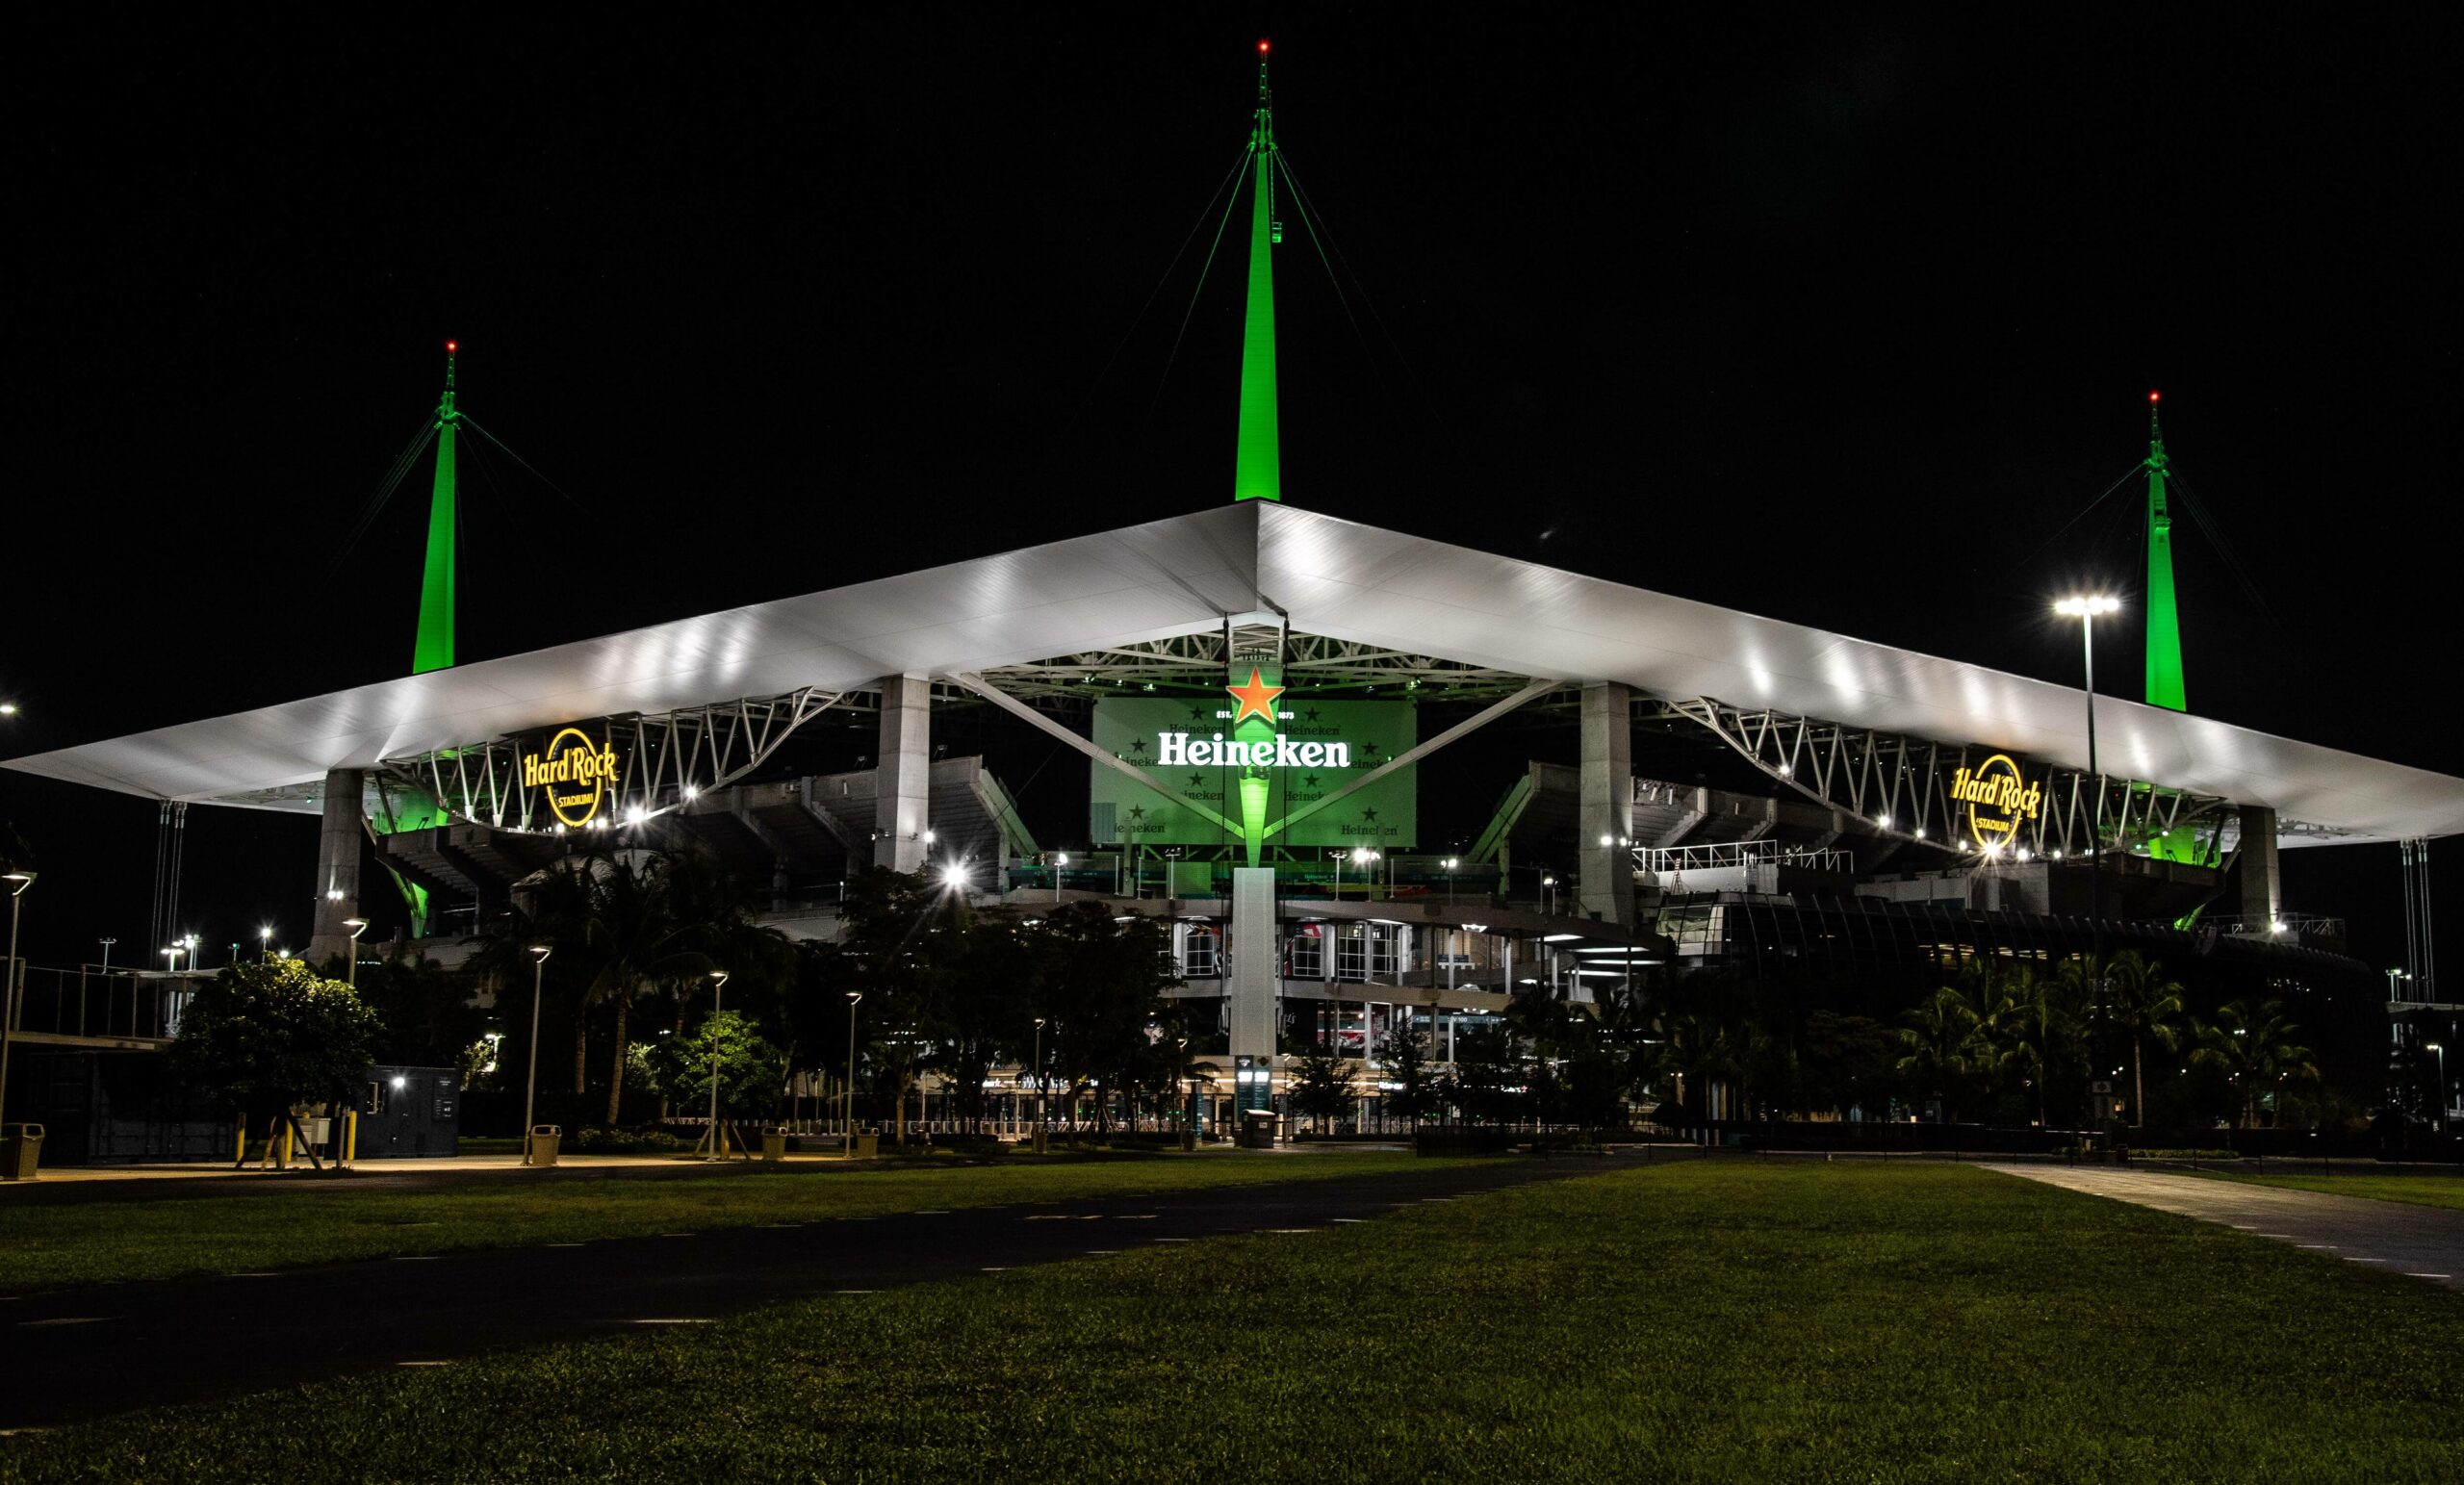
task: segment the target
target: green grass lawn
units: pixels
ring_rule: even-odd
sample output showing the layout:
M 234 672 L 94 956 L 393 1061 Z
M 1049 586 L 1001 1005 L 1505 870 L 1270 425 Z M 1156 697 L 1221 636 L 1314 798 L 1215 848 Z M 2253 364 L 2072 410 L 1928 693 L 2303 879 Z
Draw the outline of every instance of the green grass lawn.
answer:
M 1194 1480 L 2144 1481 L 2450 1481 L 2464 1477 L 2464 1294 L 2336 1262 L 2219 1227 L 1970 1168 L 1682 1163 L 1414 1207 L 1373 1223 L 1171 1245 L 904 1291 L 798 1302 L 723 1322 L 345 1380 L 223 1404 L 143 1414 L 0 1444 L 0 1472 L 46 1479 Z
M 2227 1170 L 2201 1170 L 2192 1173 L 2224 1180 L 2341 1195 L 2367 1197 L 2464 1211 L 2464 1176 L 2407 1173 L 2396 1174 L 2364 1173 L 2334 1176 L 2284 1174 L 2246 1175 Z
M 876 1215 L 922 1209 L 1122 1195 L 1196 1187 L 1357 1174 L 1433 1165 L 1407 1153 L 1372 1152 L 1277 1155 L 1204 1152 L 1052 1160 L 1005 1165 L 840 1169 L 809 1165 L 741 1168 L 710 1175 L 648 1179 L 618 1174 L 544 1183 L 487 1179 L 429 1192 L 368 1190 L 303 1179 L 281 1191 L 231 1196 L 12 1207 L 0 1199 L 0 1294 L 81 1284 L 261 1269 L 354 1259 Z

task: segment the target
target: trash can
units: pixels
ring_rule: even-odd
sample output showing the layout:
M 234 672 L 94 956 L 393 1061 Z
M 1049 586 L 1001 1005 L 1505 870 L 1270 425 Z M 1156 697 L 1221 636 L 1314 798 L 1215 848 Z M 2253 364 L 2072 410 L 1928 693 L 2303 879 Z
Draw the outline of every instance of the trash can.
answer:
M 762 1135 L 762 1161 L 770 1163 L 782 1163 L 786 1153 L 786 1144 L 788 1137 L 784 1131 L 771 1130 Z
M 1241 1143 L 1244 1148 L 1270 1149 L 1275 1146 L 1276 1115 L 1272 1110 L 1247 1110 L 1243 1112 L 1241 1129 Z
M 557 1165 L 561 1135 L 560 1125 L 543 1124 L 532 1127 L 526 1143 L 525 1163 L 534 1167 L 549 1167 Z
M 850 1154 L 855 1158 L 875 1158 L 878 1154 L 879 1137 L 877 1133 L 865 1133 L 853 1136 L 853 1146 Z
M 38 1177 L 38 1159 L 44 1132 L 42 1124 L 15 1123 L 0 1126 L 0 1180 L 32 1180 Z
M 1034 1130 L 1032 1138 L 1032 1152 L 1039 1155 L 1045 1154 L 1047 1149 L 1047 1134 L 1045 1129 L 1040 1125 Z

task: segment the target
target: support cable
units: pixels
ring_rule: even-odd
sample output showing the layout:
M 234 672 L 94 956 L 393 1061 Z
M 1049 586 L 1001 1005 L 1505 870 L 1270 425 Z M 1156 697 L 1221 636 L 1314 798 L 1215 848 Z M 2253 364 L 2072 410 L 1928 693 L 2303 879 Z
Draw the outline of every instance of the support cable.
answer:
M 559 486 L 525 459 L 502 441 L 465 413 L 458 415 L 458 422 L 477 433 L 487 442 L 509 458 L 523 470 L 568 502 L 579 508 L 578 502 Z
M 396 460 L 365 506 L 326 569 L 324 578 L 329 581 L 375 521 L 385 505 L 409 473 L 435 434 L 437 424 L 432 415 Z
M 1325 239 L 1335 257 L 1344 259 L 1344 269 L 1350 275 L 1373 320 L 1376 322 L 1400 365 L 1409 372 L 1410 364 L 1368 291 L 1366 280 L 1360 275 L 1333 235 L 1331 229 L 1307 194 L 1282 153 L 1278 151 L 1278 162 L 1293 189 L 1296 199 L 1303 209 L 1304 218 L 1315 218 L 1324 229 Z
M 1148 409 L 1147 419 L 1150 423 L 1163 394 L 1213 263 L 1219 248 L 1221 238 L 1239 195 L 1238 180 L 1227 199 L 1196 285 L 1185 313 Z M 1246 168 L 1254 155 L 1253 147 L 1245 151 L 1242 175 L 1245 176 Z
M 1363 331 L 1321 239 L 1315 213 L 1301 196 L 1279 149 L 1274 160 L 1288 184 L 1292 185 L 1295 203 L 1299 207 L 1302 224 L 1326 271 L 1339 302 L 1373 371 L 1377 370 Z
M 2022 567 L 2048 549 L 2062 536 L 2118 490 L 2124 484 L 2144 471 L 2144 463 L 2135 463 L 2101 493 L 2090 501 L 2050 534 L 2035 549 L 2014 566 Z
M 1213 214 L 1215 203 L 1239 178 L 1248 158 L 1248 149 L 1245 147 L 1201 209 L 1164 271 L 1159 277 L 1135 317 L 1088 386 L 1088 397 L 1081 400 L 1080 411 L 1082 415 L 1096 386 L 1101 384 L 1146 318 L 1163 290 L 1185 257 L 1189 246 L 1203 228 L 1206 217 Z
M 2175 474 L 2168 473 L 2169 485 L 2179 493 L 2184 505 L 2224 562 L 2229 572 L 2245 594 L 2268 620 L 2281 628 L 2281 624 L 2248 567 L 2226 538 L 2220 523 Z

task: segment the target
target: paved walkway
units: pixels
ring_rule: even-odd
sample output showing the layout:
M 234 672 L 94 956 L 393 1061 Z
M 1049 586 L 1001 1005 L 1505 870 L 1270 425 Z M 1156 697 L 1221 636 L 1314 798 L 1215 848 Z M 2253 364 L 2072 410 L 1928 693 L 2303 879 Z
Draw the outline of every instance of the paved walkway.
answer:
M 2464 1290 L 2464 1212 L 2371 1198 L 2336 1195 L 2233 1181 L 2115 1167 L 1997 1165 L 1992 1167 L 2015 1176 L 2224 1225 L 2336 1258 Z
M 126 1410 L 251 1393 L 370 1370 L 434 1365 L 505 1347 L 624 1333 L 639 1326 L 689 1323 L 811 1295 L 877 1290 L 1228 1234 L 1267 1231 L 1309 1232 L 1381 1216 L 1406 1205 L 1624 1167 L 1624 1161 L 1542 1161 L 1522 1159 L 1361 1176 L 890 1216 L 369 1261 L 288 1270 L 101 1286 L 0 1299 L 0 1341 L 9 1381 L 0 1391 L 0 1429 L 47 1425 Z

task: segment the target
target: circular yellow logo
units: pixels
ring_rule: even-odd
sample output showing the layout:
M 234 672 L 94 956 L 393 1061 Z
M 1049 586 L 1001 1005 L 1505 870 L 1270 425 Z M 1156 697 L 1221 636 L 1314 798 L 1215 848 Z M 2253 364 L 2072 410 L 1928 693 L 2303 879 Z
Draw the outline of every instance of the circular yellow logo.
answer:
M 2027 783 L 2015 760 L 1997 753 L 1972 770 L 1962 766 L 1955 774 L 1951 792 L 1954 800 L 1966 804 L 1968 827 L 1978 845 L 1993 851 L 2014 841 L 2023 821 L 2039 815 L 2041 800 L 2040 787 Z
M 552 813 L 567 827 L 583 827 L 599 813 L 608 788 L 617 781 L 614 751 L 598 747 L 580 730 L 569 727 L 559 730 L 541 753 L 524 759 L 525 784 L 542 789 Z

